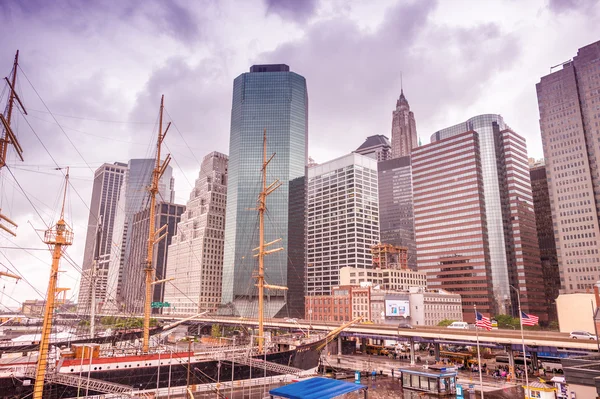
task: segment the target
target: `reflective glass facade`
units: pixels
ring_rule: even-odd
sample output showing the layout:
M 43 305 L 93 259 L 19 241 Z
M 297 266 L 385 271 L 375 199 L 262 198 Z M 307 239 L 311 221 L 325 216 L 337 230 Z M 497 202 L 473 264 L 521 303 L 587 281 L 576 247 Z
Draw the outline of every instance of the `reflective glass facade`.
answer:
M 478 116 L 470 119 L 466 122 L 436 132 L 431 138 L 432 142 L 469 131 L 477 131 L 479 139 L 480 154 L 483 182 L 490 257 L 492 266 L 491 271 L 494 290 L 494 296 L 497 303 L 504 303 L 510 295 L 508 272 L 508 263 L 505 249 L 504 228 L 502 213 L 502 206 L 500 198 L 496 148 L 494 138 L 494 129 L 505 130 L 507 126 L 500 115 L 489 114 Z
M 417 266 L 414 227 L 412 173 L 410 155 L 379 162 L 378 166 L 379 204 L 381 242 L 408 248 L 408 265 L 410 269 L 416 270 Z
M 506 125 L 500 115 L 487 114 L 477 116 L 457 125 L 436 132 L 431 138 L 432 143 L 468 132 L 477 133 L 479 144 L 478 150 L 481 164 L 489 254 L 491 263 L 491 277 L 494 305 L 490 309 L 499 313 L 518 315 L 516 294 L 511 285 L 519 290 L 523 311 L 539 314 L 541 320 L 547 320 L 542 272 L 539 251 L 525 140 Z
M 234 80 L 230 135 L 228 195 L 226 215 L 222 298 L 223 304 L 233 304 L 237 313 L 242 315 L 256 312 L 256 289 L 252 276 L 257 264 L 252 251 L 258 244 L 258 213 L 248 209 L 255 208 L 261 187 L 261 171 L 263 155 L 263 128 L 267 133 L 267 155 L 275 154 L 267 169 L 267 184 L 277 179 L 283 184 L 267 198 L 267 211 L 265 223 L 265 243 L 281 237 L 282 241 L 271 247 L 283 246 L 284 250 L 265 257 L 266 282 L 275 285 L 288 285 L 288 270 L 293 262 L 304 262 L 289 258 L 289 209 L 290 181 L 304 176 L 307 158 L 308 112 L 308 96 L 305 78 L 290 71 L 287 65 L 256 65 L 251 68 L 251 72 L 242 74 Z M 285 299 L 281 291 L 271 291 L 266 316 L 276 314 L 284 304 Z

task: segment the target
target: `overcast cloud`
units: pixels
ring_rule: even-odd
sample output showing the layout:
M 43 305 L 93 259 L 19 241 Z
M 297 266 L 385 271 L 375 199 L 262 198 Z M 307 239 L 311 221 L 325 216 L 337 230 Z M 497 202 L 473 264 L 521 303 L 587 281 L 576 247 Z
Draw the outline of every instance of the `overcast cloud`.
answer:
M 285 63 L 307 79 L 309 94 L 309 153 L 319 163 L 355 150 L 369 134 L 390 135 L 392 111 L 399 93 L 401 72 L 406 96 L 414 112 L 421 141 L 428 144 L 431 133 L 481 113 L 501 113 L 512 128 L 527 138 L 530 156 L 542 158 L 535 84 L 555 65 L 574 57 L 578 48 L 600 39 L 600 5 L 592 0 L 504 1 L 360 1 L 356 0 L 152 1 L 6 1 L 0 2 L 0 77 L 8 76 L 16 49 L 20 50 L 21 68 L 40 95 L 41 100 L 22 74 L 18 88 L 29 113 L 27 121 L 18 115 L 15 126 L 25 151 L 23 164 L 11 156 L 9 167 L 43 219 L 39 217 L 6 168 L 1 171 L 0 209 L 19 224 L 17 239 L 1 233 L 2 247 L 44 248 L 30 224 L 41 230 L 56 219 L 62 174 L 55 166 L 71 166 L 72 189 L 67 217 L 75 231 L 75 244 L 67 250 L 75 264 L 81 266 L 93 171 L 104 162 L 126 161 L 131 158 L 153 157 L 160 94 L 164 94 L 168 120 L 175 122 L 165 142 L 173 157 L 177 202 L 184 204 L 199 170 L 199 161 L 210 151 L 228 152 L 232 80 L 255 63 Z M 18 269 L 32 285 L 5 280 L 0 309 L 18 306 L 17 301 L 39 298 L 33 287 L 45 293 L 51 255 L 46 251 L 20 251 L 2 248 L 0 262 L 12 270 Z M 60 285 L 76 289 L 79 278 L 76 268 L 65 261 Z M 7 93 L 2 93 L 0 106 L 4 107 Z M 63 128 L 58 128 L 46 105 Z

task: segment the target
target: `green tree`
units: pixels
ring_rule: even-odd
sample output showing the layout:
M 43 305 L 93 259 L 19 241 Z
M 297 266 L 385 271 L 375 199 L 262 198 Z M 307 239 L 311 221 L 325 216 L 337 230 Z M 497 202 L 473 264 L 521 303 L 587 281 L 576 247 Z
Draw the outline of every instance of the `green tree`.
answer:
M 446 327 L 452 324 L 455 320 L 444 319 L 438 323 L 438 326 L 442 327 Z
M 214 338 L 222 337 L 221 326 L 217 324 L 213 324 L 211 328 L 211 336 Z

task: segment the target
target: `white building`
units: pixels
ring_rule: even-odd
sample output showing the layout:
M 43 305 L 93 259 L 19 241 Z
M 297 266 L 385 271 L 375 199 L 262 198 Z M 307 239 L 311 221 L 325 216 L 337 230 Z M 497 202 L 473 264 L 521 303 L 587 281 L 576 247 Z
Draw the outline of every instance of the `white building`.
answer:
M 371 282 L 373 286 L 379 286 L 381 289 L 395 291 L 408 291 L 410 287 L 426 287 L 426 273 L 414 271 L 407 269 L 360 269 L 346 266 L 340 269 L 340 285 L 359 285 L 365 282 Z
M 153 170 L 156 163 L 155 159 L 131 159 L 127 164 L 118 199 L 116 213 L 114 217 L 111 246 L 107 277 L 105 301 L 102 308 L 104 312 L 109 313 L 123 310 L 124 301 L 123 292 L 123 286 L 132 283 L 123 280 L 124 267 L 129 258 L 132 245 L 131 232 L 134 215 L 148 207 L 149 203 L 149 195 L 148 188 L 151 184 Z M 172 177 L 172 168 L 168 166 L 159 181 L 159 193 L 158 198 L 170 202 L 174 202 L 174 181 Z
M 340 285 L 339 269 L 345 266 L 350 266 L 359 269 L 369 269 L 372 264 L 370 248 L 379 242 L 378 187 L 377 160 L 361 155 L 353 153 L 308 169 L 307 269 L 306 295 L 330 295 L 332 287 Z
M 78 302 L 78 313 L 83 314 L 89 312 L 91 305 L 91 286 L 94 257 L 98 257 L 96 268 L 96 309 L 100 308 L 106 299 L 107 285 L 111 251 L 113 244 L 113 232 L 120 192 L 128 164 L 116 162 L 112 164 L 105 163 L 95 171 L 86 238 L 82 268 L 83 269 Z M 97 244 L 97 231 L 99 222 L 101 222 L 100 240 Z
M 414 326 L 435 326 L 441 321 L 446 319 L 457 321 L 463 321 L 462 305 L 461 296 L 441 289 L 437 290 L 428 290 L 421 288 L 412 288 L 410 291 L 410 323 Z
M 228 156 L 217 152 L 213 152 L 204 157 L 199 175 L 186 207 L 171 243 L 167 263 L 167 278 L 174 278 L 173 282 L 167 283 L 163 300 L 171 305 L 167 308 L 162 313 L 180 315 L 189 315 L 208 310 L 216 310 L 221 300 L 223 263 L 225 210 L 227 193 L 227 174 Z

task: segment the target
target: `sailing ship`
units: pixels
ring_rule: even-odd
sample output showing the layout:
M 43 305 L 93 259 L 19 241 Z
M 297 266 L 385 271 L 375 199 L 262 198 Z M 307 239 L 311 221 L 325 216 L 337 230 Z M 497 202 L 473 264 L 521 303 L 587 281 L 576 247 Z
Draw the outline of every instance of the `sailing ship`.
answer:
M 155 167 L 150 188 L 150 224 L 146 262 L 144 267 L 146 295 L 141 352 L 130 354 L 114 349 L 100 353 L 100 345 L 86 346 L 71 344 L 71 351 L 54 350 L 55 358 L 48 362 L 53 310 L 53 297 L 56 287 L 56 273 L 61 253 L 60 248 L 72 242 L 72 233 L 64 221 L 63 215 L 52 231 L 47 232 L 48 239 L 44 241 L 54 246 L 53 263 L 44 320 L 35 370 L 29 361 L 16 361 L 0 367 L 0 398 L 10 398 L 23 397 L 33 391 L 35 399 L 52 396 L 61 397 L 79 396 L 83 388 L 88 395 L 132 392 L 132 390 L 154 390 L 162 388 L 246 379 L 256 377 L 313 372 L 318 365 L 322 349 L 346 327 L 360 320 L 355 320 L 324 335 L 315 335 L 301 343 L 293 342 L 265 343 L 263 298 L 265 289 L 274 287 L 265 283 L 264 256 L 274 250 L 265 250 L 270 243 L 264 244 L 264 214 L 266 210 L 266 198 L 276 187 L 266 184 L 266 170 L 271 158 L 267 159 L 266 146 L 267 140 L 266 129 L 263 133 L 262 191 L 259 195 L 257 208 L 260 226 L 258 252 L 258 271 L 255 277 L 259 295 L 257 346 L 252 338 L 249 346 L 244 345 L 208 348 L 200 352 L 192 351 L 190 346 L 187 351 L 171 352 L 150 346 L 150 316 L 152 296 L 151 287 L 155 283 L 152 262 L 153 246 L 163 237 L 161 229 L 156 230 L 154 225 L 155 199 L 158 189 L 158 182 L 170 160 L 170 156 L 161 162 L 161 146 L 170 125 L 163 131 L 164 95 L 161 99 Z M 109 337 L 97 337 L 90 335 L 88 342 L 101 342 Z M 154 332 L 165 331 L 158 327 Z

